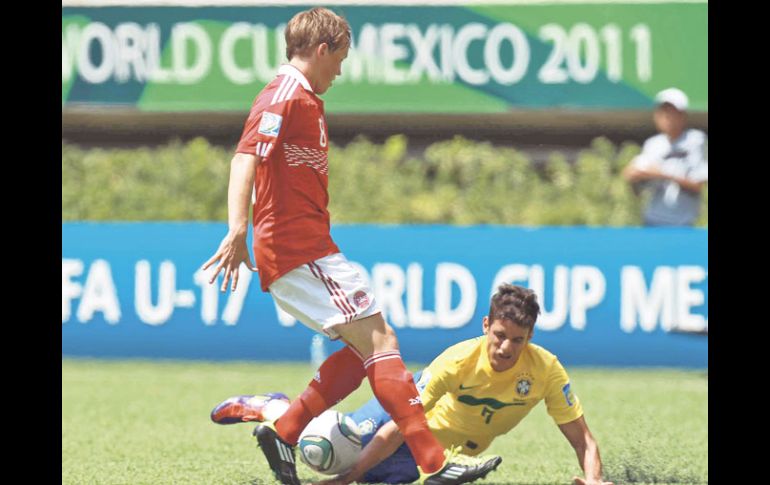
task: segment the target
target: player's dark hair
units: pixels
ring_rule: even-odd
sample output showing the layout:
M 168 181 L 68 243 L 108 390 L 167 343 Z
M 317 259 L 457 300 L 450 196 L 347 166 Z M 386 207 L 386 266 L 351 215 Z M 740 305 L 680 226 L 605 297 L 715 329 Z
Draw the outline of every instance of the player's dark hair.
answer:
M 539 313 L 540 309 L 535 292 L 533 290 L 510 284 L 504 283 L 498 287 L 498 290 L 492 298 L 488 316 L 490 323 L 496 320 L 509 320 L 522 327 L 532 331 Z
M 296 55 L 307 55 L 308 51 L 323 43 L 327 44 L 330 51 L 335 51 L 350 45 L 351 39 L 351 29 L 346 19 L 330 10 L 322 7 L 317 7 L 296 14 L 289 22 L 285 30 L 286 50 L 287 59 L 291 60 Z

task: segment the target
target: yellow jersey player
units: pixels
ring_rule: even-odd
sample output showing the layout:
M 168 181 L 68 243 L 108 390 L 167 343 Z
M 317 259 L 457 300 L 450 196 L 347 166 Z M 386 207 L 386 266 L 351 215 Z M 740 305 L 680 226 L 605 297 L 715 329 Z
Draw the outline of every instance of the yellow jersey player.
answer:
M 419 375 L 417 387 L 420 392 L 430 429 L 445 447 L 462 447 L 462 453 L 475 456 L 486 450 L 495 438 L 512 430 L 540 401 L 544 400 L 549 414 L 576 451 L 584 477 L 572 477 L 575 483 L 581 485 L 591 484 L 612 485 L 603 481 L 599 448 L 585 421 L 580 401 L 572 391 L 568 375 L 555 355 L 530 342 L 540 308 L 533 290 L 504 283 L 492 298 L 489 314 L 483 318 L 483 336 L 461 342 L 444 351 Z M 366 430 L 377 428 L 376 433 L 362 453 L 356 465 L 350 472 L 333 482 L 346 484 L 356 480 L 392 483 L 394 469 L 389 462 L 406 451 L 397 428 L 391 421 L 369 421 L 364 410 L 370 402 L 351 416 Z
M 573 478 L 575 485 L 613 485 L 602 480 L 602 467 L 598 446 L 586 423 L 579 399 L 571 390 L 569 377 L 555 355 L 543 348 L 530 342 L 537 316 L 540 311 L 536 296 L 532 290 L 504 283 L 492 298 L 489 314 L 483 318 L 483 335 L 449 347 L 426 368 L 415 375 L 430 429 L 444 447 L 458 448 L 466 455 L 478 455 L 487 449 L 495 438 L 510 431 L 543 399 L 549 414 L 575 450 L 584 476 Z M 415 462 L 396 425 L 376 400 L 372 400 L 348 415 L 359 425 L 365 446 L 354 468 L 344 475 L 322 483 L 328 485 L 346 484 L 356 481 L 366 483 L 409 483 L 419 477 Z M 220 405 L 211 416 L 215 422 L 224 422 L 223 416 L 234 413 L 234 408 Z

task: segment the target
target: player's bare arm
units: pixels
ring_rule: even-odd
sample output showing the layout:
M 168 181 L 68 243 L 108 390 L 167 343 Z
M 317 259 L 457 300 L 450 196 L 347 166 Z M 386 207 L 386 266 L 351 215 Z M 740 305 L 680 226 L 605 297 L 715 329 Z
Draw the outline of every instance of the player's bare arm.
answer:
M 656 168 L 648 168 L 644 169 L 636 166 L 631 163 L 623 170 L 623 176 L 628 182 L 635 183 L 642 182 L 644 181 L 663 177 L 663 174 Z
M 705 182 L 695 182 L 684 178 L 671 175 L 664 174 L 660 173 L 660 178 L 669 180 L 673 181 L 679 185 L 682 189 L 686 190 L 695 194 L 699 194 L 702 188 L 705 184 Z
M 249 270 L 256 271 L 256 267 L 252 263 L 247 244 L 249 207 L 252 191 L 254 186 L 255 170 L 258 160 L 256 156 L 243 153 L 238 153 L 232 158 L 228 191 L 228 219 L 229 231 L 222 241 L 217 251 L 203 266 L 204 271 L 219 261 L 209 281 L 209 285 L 214 282 L 222 270 L 224 270 L 224 278 L 221 288 L 222 292 L 226 291 L 229 281 L 232 281 L 231 290 L 236 291 L 240 264 L 244 263 Z
M 632 183 L 642 182 L 647 180 L 660 179 L 673 181 L 686 190 L 693 193 L 698 194 L 702 189 L 704 182 L 694 182 L 685 178 L 675 176 L 666 174 L 658 169 L 654 167 L 644 169 L 629 165 L 623 170 L 623 175 L 626 180 Z
M 612 482 L 606 482 L 601 479 L 602 467 L 598 446 L 589 429 L 583 416 L 577 419 L 558 426 L 572 446 L 577 455 L 579 463 L 584 473 L 585 478 L 579 477 L 573 477 L 574 485 L 613 485 Z
M 394 421 L 389 421 L 380 428 L 372 439 L 363 449 L 353 468 L 345 474 L 334 478 L 320 482 L 316 485 L 347 485 L 362 479 L 367 471 L 373 468 L 394 453 L 404 442 L 403 437 Z

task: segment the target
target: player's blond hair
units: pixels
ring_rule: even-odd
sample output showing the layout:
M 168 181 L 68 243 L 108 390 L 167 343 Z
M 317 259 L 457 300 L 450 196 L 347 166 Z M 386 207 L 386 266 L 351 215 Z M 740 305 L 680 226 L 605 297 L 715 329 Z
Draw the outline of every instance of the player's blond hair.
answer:
M 349 24 L 344 18 L 325 8 L 318 7 L 297 13 L 289 22 L 285 30 L 286 50 L 287 59 L 291 60 L 295 56 L 302 56 L 309 55 L 311 50 L 323 43 L 327 44 L 330 51 L 335 51 L 350 45 L 351 37 L 351 30 Z

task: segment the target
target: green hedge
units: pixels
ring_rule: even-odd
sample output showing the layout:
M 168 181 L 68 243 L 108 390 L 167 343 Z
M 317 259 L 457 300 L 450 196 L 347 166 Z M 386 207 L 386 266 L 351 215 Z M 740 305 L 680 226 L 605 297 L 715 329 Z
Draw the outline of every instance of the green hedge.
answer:
M 639 151 L 639 145 L 628 143 L 616 146 L 605 138 L 598 138 L 570 164 L 562 154 L 555 151 L 543 165 L 535 165 L 523 152 L 458 137 L 430 145 L 420 157 L 408 156 L 406 136 L 389 137 L 383 144 L 374 144 L 361 137 L 344 147 L 330 146 L 330 210 L 334 222 L 623 226 L 641 224 L 641 209 L 644 199 L 638 199 L 620 175 L 621 170 Z M 229 164 L 234 151 L 210 145 L 205 139 L 199 138 L 185 144 L 178 142 L 154 149 L 84 149 L 62 142 L 62 220 L 200 220 L 225 221 Z M 704 194 L 699 226 L 707 226 L 707 187 Z

